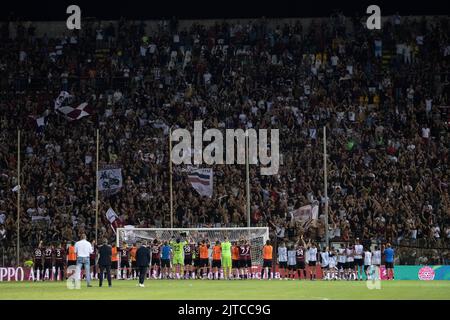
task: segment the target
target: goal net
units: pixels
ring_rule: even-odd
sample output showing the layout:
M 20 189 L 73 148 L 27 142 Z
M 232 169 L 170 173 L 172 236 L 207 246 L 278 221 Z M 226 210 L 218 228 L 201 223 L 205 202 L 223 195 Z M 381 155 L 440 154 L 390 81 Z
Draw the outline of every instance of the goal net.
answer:
M 266 227 L 252 227 L 248 228 L 118 228 L 116 235 L 117 246 L 119 247 L 124 242 L 131 245 L 138 241 L 146 241 L 150 244 L 155 238 L 162 242 L 169 241 L 173 238 L 187 239 L 191 239 L 197 243 L 203 239 L 208 240 L 212 244 L 216 241 L 223 241 L 226 235 L 231 242 L 243 239 L 249 240 L 251 245 L 251 254 L 252 262 L 256 265 L 261 265 L 263 260 L 262 254 L 262 250 L 265 243 L 269 238 L 269 229 Z

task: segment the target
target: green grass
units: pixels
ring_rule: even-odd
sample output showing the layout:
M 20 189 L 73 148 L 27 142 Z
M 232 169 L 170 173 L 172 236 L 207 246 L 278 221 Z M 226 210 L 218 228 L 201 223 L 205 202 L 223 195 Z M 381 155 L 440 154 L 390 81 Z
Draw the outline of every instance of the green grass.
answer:
M 170 299 L 195 299 L 220 299 L 229 300 L 252 299 L 301 299 L 316 300 L 341 299 L 450 299 L 450 281 L 381 281 L 381 289 L 368 290 L 365 282 L 330 281 L 288 281 L 274 280 L 270 281 L 250 280 L 221 281 L 199 280 L 150 280 L 145 282 L 146 288 L 136 287 L 136 281 L 123 281 L 113 281 L 113 288 L 99 287 L 95 280 L 92 288 L 87 288 L 84 281 L 80 290 L 68 290 L 65 282 L 0 282 L 0 299 L 23 300 L 41 299 L 50 300 L 68 300 L 145 299 L 153 300 Z

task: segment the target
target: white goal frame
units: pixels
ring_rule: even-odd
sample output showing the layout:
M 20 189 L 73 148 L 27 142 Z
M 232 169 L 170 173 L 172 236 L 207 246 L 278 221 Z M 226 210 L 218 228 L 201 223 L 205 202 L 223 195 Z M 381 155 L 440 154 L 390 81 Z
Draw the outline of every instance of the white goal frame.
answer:
M 264 240 L 269 240 L 269 227 L 228 227 L 224 228 L 116 228 L 116 245 L 119 246 L 120 239 L 119 235 L 121 231 L 166 231 L 173 232 L 173 231 L 177 232 L 194 231 L 198 232 L 217 231 L 229 231 L 229 232 L 238 230 L 243 231 L 250 231 L 248 232 L 259 230 L 265 230 L 266 235 Z M 234 239 L 229 239 L 232 241 Z
M 116 228 L 116 244 L 119 252 L 121 246 L 121 242 L 123 242 L 123 237 L 119 236 L 124 232 L 148 231 L 173 232 L 177 233 L 184 232 L 198 232 L 206 234 L 210 231 L 219 232 L 219 234 L 213 239 L 208 239 L 211 241 L 215 240 L 216 238 L 221 241 L 224 239 L 220 236 L 222 231 L 222 235 L 226 234 L 229 238 L 230 241 L 239 241 L 231 236 L 232 232 L 240 231 L 240 236 L 244 235 L 246 230 L 250 235 L 254 231 L 263 231 L 263 242 L 261 246 L 261 251 L 263 246 L 269 238 L 269 227 L 263 227 L 227 227 L 225 228 Z M 117 272 L 119 275 L 120 265 L 120 254 L 118 260 L 118 267 Z M 196 241 L 203 238 L 193 239 Z

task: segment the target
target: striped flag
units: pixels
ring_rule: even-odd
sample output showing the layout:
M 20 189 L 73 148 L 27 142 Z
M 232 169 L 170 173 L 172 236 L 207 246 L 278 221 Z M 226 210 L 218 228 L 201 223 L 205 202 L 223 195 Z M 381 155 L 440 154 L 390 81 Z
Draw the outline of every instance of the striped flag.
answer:
M 206 168 L 204 169 L 190 169 L 188 176 L 188 180 L 191 184 L 194 189 L 202 196 L 206 196 L 211 198 L 213 193 L 213 168 Z
M 84 102 L 75 107 L 72 106 L 73 96 L 69 92 L 65 91 L 61 91 L 59 95 L 55 100 L 55 111 L 63 114 L 67 119 L 71 121 L 80 119 L 93 113 L 91 106 L 86 102 Z

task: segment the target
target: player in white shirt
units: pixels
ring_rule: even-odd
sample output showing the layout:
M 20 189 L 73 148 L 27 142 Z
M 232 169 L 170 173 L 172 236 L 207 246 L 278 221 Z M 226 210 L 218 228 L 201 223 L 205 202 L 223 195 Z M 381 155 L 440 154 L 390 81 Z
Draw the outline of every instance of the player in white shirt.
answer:
M 366 276 L 366 279 L 370 279 L 369 273 L 370 269 L 369 269 L 372 264 L 372 254 L 369 248 L 366 248 L 365 252 L 364 250 L 364 272 Z
M 318 252 L 317 248 L 314 242 L 312 244 L 310 239 L 308 243 L 308 248 L 307 252 L 308 256 L 308 264 L 310 268 L 310 280 L 315 280 L 316 278 L 316 272 L 317 268 L 316 267 Z
M 354 276 L 354 250 L 352 246 L 353 245 L 349 245 L 346 250 L 346 279 L 349 280 Z
M 333 280 L 336 280 L 337 272 L 337 267 L 336 269 L 337 261 L 337 256 L 335 251 L 334 248 L 331 248 L 330 252 L 329 250 L 329 276 L 330 274 L 329 278 Z
M 295 280 L 296 266 L 297 265 L 296 258 L 296 253 L 295 246 L 293 245 L 291 245 L 287 253 L 288 259 L 288 278 L 294 280 Z
M 381 251 L 379 247 L 380 246 L 375 246 L 375 250 L 373 251 L 372 258 L 372 265 L 379 267 L 380 267 L 381 263 Z
M 380 274 L 381 256 L 381 251 L 378 245 L 374 247 L 376 248 L 375 249 L 372 253 L 372 264 L 374 267 L 376 271 L 374 276 L 379 278 Z M 376 278 L 375 280 L 377 280 Z
M 357 271 L 357 277 L 361 282 L 363 279 L 363 272 L 364 274 L 363 265 L 363 258 L 364 250 L 363 245 L 359 243 L 359 238 L 357 238 L 355 242 L 354 249 L 354 264 Z
M 328 247 L 324 247 L 322 253 L 321 251 L 320 256 L 321 268 L 326 269 L 330 268 L 329 267 L 330 261 L 330 253 Z
M 280 280 L 286 278 L 287 268 L 288 255 L 288 251 L 286 246 L 284 242 L 282 242 L 278 248 L 277 252 L 278 254 L 278 264 L 280 272 Z
M 339 278 L 342 279 L 344 278 L 345 271 L 346 265 L 346 249 L 345 244 L 341 244 L 341 246 L 338 250 L 338 255 L 337 259 L 338 263 L 337 266 L 339 274 Z
M 322 273 L 322 277 L 324 280 L 327 276 L 329 267 L 329 256 L 328 247 L 324 247 L 322 251 L 321 253 L 320 251 L 320 257 L 319 255 L 321 265 Z

